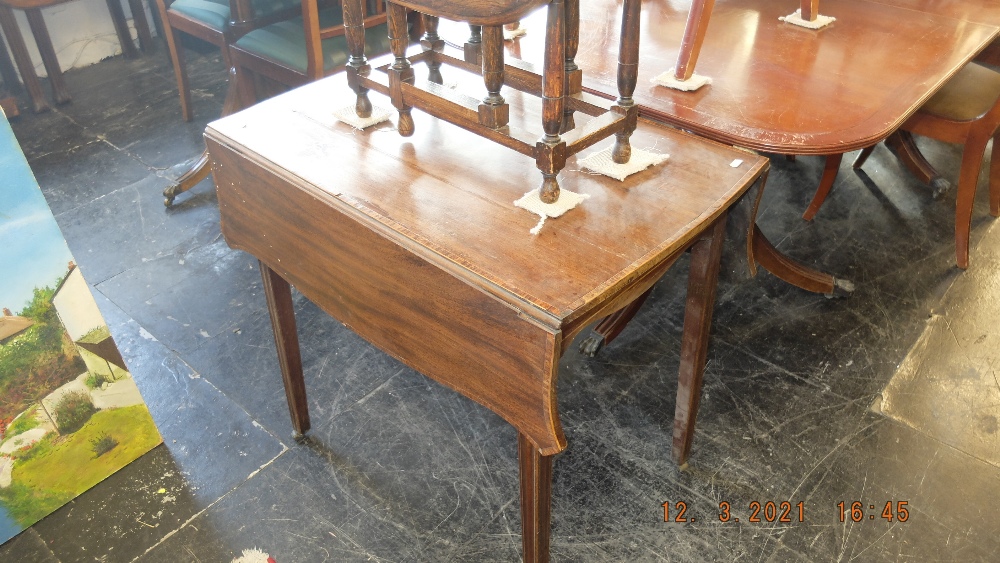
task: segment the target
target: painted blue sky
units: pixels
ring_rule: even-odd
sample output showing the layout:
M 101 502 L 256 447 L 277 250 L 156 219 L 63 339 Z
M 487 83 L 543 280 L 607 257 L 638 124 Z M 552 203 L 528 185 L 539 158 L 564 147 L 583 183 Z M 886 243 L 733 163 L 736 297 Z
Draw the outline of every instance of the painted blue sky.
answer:
M 30 301 L 33 288 L 52 285 L 67 272 L 68 263 L 72 258 L 61 233 L 6 120 L 0 117 L 0 308 L 7 307 L 16 314 Z

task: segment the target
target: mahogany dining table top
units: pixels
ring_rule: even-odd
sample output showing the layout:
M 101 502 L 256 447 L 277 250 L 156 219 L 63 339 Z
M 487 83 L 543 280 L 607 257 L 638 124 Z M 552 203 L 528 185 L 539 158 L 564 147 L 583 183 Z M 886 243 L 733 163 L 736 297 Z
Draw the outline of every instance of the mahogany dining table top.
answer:
M 643 115 L 681 127 L 715 140 L 762 151 L 783 154 L 837 154 L 869 146 L 887 137 L 963 66 L 999 35 L 997 27 L 867 0 L 828 0 L 820 3 L 820 13 L 837 19 L 827 28 L 812 30 L 777 21 L 797 8 L 797 2 L 774 0 L 717 0 L 695 71 L 713 81 L 696 92 L 683 92 L 652 84 L 651 78 L 674 68 L 691 1 L 662 0 L 643 2 L 638 86 L 634 95 Z M 581 1 L 580 48 L 575 62 L 583 69 L 583 88 L 608 95 L 616 92 L 616 69 L 620 20 L 617 0 Z M 539 51 L 545 14 L 536 13 L 522 23 L 529 30 L 516 47 L 531 63 Z M 930 4 L 935 0 L 885 0 L 894 3 Z M 956 6 L 970 6 L 972 2 L 947 2 Z

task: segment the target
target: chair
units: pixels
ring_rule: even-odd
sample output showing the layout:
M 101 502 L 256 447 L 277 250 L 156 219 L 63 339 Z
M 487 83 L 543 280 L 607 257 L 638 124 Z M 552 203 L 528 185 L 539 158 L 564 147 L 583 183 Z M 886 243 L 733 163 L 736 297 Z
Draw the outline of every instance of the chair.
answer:
M 260 94 L 254 86 L 262 77 L 288 87 L 296 87 L 346 69 L 349 55 L 345 34 L 343 9 L 340 3 L 321 7 L 317 0 L 302 0 L 301 13 L 298 17 L 259 28 L 245 35 L 232 46 L 233 61 L 241 87 L 244 103 L 253 103 Z M 376 53 L 388 53 L 389 47 L 385 24 L 386 20 L 384 5 L 381 0 L 369 0 L 363 25 L 373 29 L 366 42 L 366 48 Z
M 228 46 L 244 34 L 257 27 L 292 17 L 297 13 L 297 2 L 293 0 L 157 0 L 157 5 L 168 46 L 178 87 L 183 120 L 190 121 L 194 118 L 183 50 L 180 44 L 180 32 L 197 38 L 216 46 L 220 49 L 227 68 L 231 67 Z
M 226 67 L 232 69 L 229 47 L 233 42 L 246 33 L 258 27 L 293 17 L 298 13 L 297 0 L 157 0 L 157 5 L 168 46 L 178 87 L 182 116 L 185 121 L 193 120 L 193 110 L 180 33 L 184 33 L 219 47 Z M 193 187 L 210 174 L 210 167 L 207 151 L 203 151 L 179 177 L 163 191 L 165 206 L 170 207 L 178 195 Z M 237 109 L 235 84 L 231 81 L 221 114 L 226 115 Z
M 36 113 L 49 109 L 19 28 L 14 18 L 13 9 L 24 10 L 34 39 L 48 76 L 55 100 L 59 104 L 71 102 L 71 96 L 62 76 L 57 57 L 40 9 L 64 3 L 70 0 L 0 0 L 0 25 L 6 37 L 14 56 L 19 72 L 32 100 L 33 108 Z M 136 58 L 138 54 L 130 34 L 122 7 L 119 0 L 107 0 L 107 5 L 125 58 Z M 149 51 L 152 47 L 152 40 L 143 5 L 141 0 L 129 0 L 142 51 Z
M 916 134 L 951 143 L 963 144 L 964 148 L 957 189 L 955 237 L 956 241 L 956 261 L 959 268 L 966 269 L 969 264 L 969 244 L 972 214 L 978 180 L 987 143 L 994 139 L 990 169 L 990 213 L 995 217 L 1000 216 L 1000 121 L 1000 73 L 976 63 L 969 63 L 963 69 L 901 126 L 895 137 L 895 143 L 905 149 L 911 141 L 909 135 Z M 905 165 L 925 181 L 932 177 L 910 151 L 899 151 Z M 825 199 L 833 182 L 823 181 L 804 217 L 810 220 Z M 853 166 L 856 170 L 862 166 L 875 147 L 868 147 L 860 153 Z M 842 155 L 827 157 L 839 163 Z

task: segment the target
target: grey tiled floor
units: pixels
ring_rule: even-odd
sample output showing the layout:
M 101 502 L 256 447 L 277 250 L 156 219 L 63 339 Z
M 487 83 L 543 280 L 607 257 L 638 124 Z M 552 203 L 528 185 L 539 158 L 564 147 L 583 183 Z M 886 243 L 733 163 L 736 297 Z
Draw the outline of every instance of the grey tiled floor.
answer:
M 314 430 L 304 445 L 293 442 L 256 261 L 225 246 L 211 181 L 180 197 L 175 208 L 164 210 L 160 193 L 178 163 L 199 153 L 201 129 L 221 108 L 224 68 L 214 57 L 191 55 L 198 122 L 181 122 L 170 68 L 162 52 L 138 61 L 110 60 L 66 75 L 75 100 L 44 115 L 25 115 L 13 123 L 25 153 L 160 427 L 165 444 L 0 548 L 0 561 L 229 561 L 247 547 L 261 547 L 282 563 L 330 561 L 517 561 L 520 553 L 515 432 L 498 417 L 380 353 L 296 294 L 296 302 Z M 1000 501 L 1000 457 L 988 423 L 970 424 L 961 404 L 935 410 L 931 425 L 916 393 L 945 394 L 956 348 L 929 344 L 906 356 L 935 316 L 960 324 L 971 306 L 993 320 L 1000 311 L 996 270 L 1000 227 L 987 215 L 985 174 L 974 217 L 972 269 L 963 274 L 953 267 L 954 192 L 938 202 L 904 172 L 885 147 L 878 148 L 861 174 L 850 170 L 848 157 L 832 196 L 813 223 L 799 219 L 823 166 L 817 158 L 775 159 L 760 222 L 782 249 L 800 260 L 854 280 L 859 289 L 850 299 L 827 299 L 788 287 L 769 275 L 720 285 L 701 412 L 689 467 L 682 472 L 668 458 L 687 263 L 683 260 L 660 282 L 646 308 L 622 336 L 594 360 L 570 351 L 561 362 L 559 402 L 569 447 L 555 462 L 552 552 L 554 561 L 991 561 L 1000 547 L 993 511 Z M 880 508 L 887 501 L 907 501 L 909 521 L 839 522 L 837 503 L 859 500 Z M 804 502 L 804 523 L 748 522 L 751 501 Z M 962 365 L 984 386 L 995 385 L 995 348 Z M 920 142 L 947 177 L 956 177 L 959 148 Z M 903 385 L 933 356 L 940 385 Z M 664 523 L 662 504 L 686 501 L 691 523 Z M 996 324 L 974 319 L 962 338 L 996 340 Z M 721 501 L 729 502 L 739 523 L 717 521 Z M 911 369 L 900 379 L 882 394 L 902 362 Z M 955 435 L 977 431 L 975 451 Z M 981 405 L 984 416 L 997 416 L 997 405 Z

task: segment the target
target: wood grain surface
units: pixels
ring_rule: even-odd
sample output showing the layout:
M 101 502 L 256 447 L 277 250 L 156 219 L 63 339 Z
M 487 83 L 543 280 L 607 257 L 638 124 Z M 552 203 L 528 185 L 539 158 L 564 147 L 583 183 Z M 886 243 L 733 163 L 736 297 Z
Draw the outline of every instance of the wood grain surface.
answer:
M 764 151 L 789 154 L 837 154 L 871 145 L 892 132 L 955 73 L 993 40 L 1000 31 L 996 27 L 863 0 L 840 0 L 822 3 L 821 14 L 838 18 L 833 24 L 816 32 L 776 20 L 794 10 L 796 5 L 772 0 L 717 0 L 698 61 L 697 74 L 712 77 L 712 84 L 694 92 L 682 92 L 652 84 L 649 79 L 674 67 L 691 1 L 644 2 L 638 85 L 634 96 L 643 115 L 677 125 L 717 140 Z M 575 61 L 583 70 L 584 88 L 611 96 L 616 90 L 618 1 L 597 0 L 582 4 L 580 48 Z M 533 14 L 521 23 L 532 31 L 520 39 L 520 55 L 536 63 L 538 15 Z
M 247 251 L 355 332 L 408 365 L 497 412 L 527 437 L 542 455 L 551 455 L 566 447 L 555 400 L 557 361 L 569 339 L 588 322 L 622 307 L 648 289 L 668 266 L 741 196 L 767 166 L 765 159 L 642 121 L 635 135 L 639 146 L 672 154 L 666 163 L 621 182 L 585 173 L 574 163 L 564 172 L 566 188 L 591 195 L 580 207 L 546 223 L 538 236 L 528 232 L 539 219 L 511 203 L 534 186 L 534 162 L 473 134 L 415 111 L 416 134 L 403 139 L 388 124 L 361 133 L 333 120 L 330 113 L 338 104 L 353 106 L 353 96 L 340 75 L 307 86 L 211 124 L 207 133 L 220 204 L 223 232 L 230 245 Z M 537 99 L 511 91 L 504 94 L 512 106 L 512 120 L 538 120 L 541 109 Z M 388 107 L 387 98 L 373 94 L 374 105 Z M 729 166 L 736 157 L 744 161 L 737 167 Z

